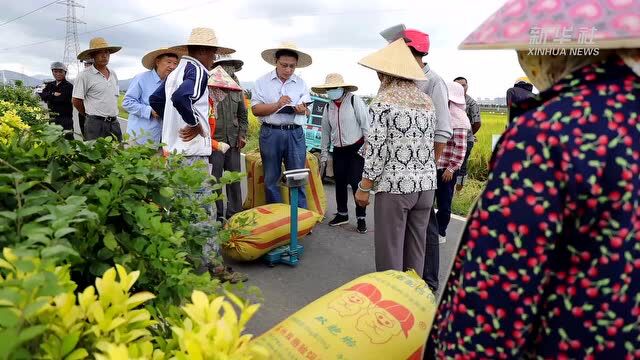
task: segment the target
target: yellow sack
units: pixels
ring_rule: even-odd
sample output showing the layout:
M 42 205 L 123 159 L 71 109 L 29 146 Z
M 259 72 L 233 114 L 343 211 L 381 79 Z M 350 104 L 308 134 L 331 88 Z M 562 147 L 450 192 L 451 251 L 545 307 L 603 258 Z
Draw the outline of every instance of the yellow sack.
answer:
M 243 205 L 244 209 L 249 209 L 266 204 L 264 177 L 264 171 L 259 150 L 245 155 L 247 176 L 247 197 Z M 307 153 L 305 167 L 309 168 L 311 172 L 305 191 L 309 210 L 316 212 L 324 217 L 327 209 L 327 201 L 326 196 L 319 172 L 319 163 L 317 157 L 310 153 Z M 289 195 L 288 188 L 281 186 L 281 194 L 283 203 L 289 204 Z
M 235 230 L 230 240 L 221 246 L 223 254 L 237 261 L 249 261 L 257 259 L 276 247 L 288 244 L 290 240 L 290 206 L 285 204 L 268 204 L 238 213 L 231 217 L 225 226 L 226 229 Z M 298 208 L 298 239 L 306 236 L 321 219 L 319 215 L 308 210 Z M 242 228 L 247 219 L 251 225 L 251 229 Z
M 268 349 L 274 359 L 394 359 L 399 360 L 412 359 L 421 359 L 426 341 L 437 308 L 436 299 L 423 280 L 413 270 L 406 273 L 392 270 L 365 275 L 342 286 L 318 299 L 292 315 L 253 341 Z

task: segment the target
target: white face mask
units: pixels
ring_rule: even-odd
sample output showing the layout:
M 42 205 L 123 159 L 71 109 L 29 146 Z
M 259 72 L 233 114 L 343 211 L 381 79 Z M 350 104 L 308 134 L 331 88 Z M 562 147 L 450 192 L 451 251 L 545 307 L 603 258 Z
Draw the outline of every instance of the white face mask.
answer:
M 342 88 L 335 88 L 337 89 L 332 89 L 327 91 L 327 95 L 330 100 L 336 100 L 341 98 L 344 94 L 344 89 Z

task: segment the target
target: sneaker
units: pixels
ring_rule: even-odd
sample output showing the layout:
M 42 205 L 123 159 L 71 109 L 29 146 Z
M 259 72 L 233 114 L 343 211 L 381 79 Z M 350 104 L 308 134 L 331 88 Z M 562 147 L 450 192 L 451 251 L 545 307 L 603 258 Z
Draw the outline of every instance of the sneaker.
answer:
M 362 234 L 363 234 L 367 233 L 367 229 L 366 220 L 364 219 L 358 219 L 357 222 L 357 231 Z
M 447 236 L 441 236 L 440 234 L 439 239 L 439 244 L 445 244 L 447 240 L 446 237 Z
M 333 227 L 342 225 L 347 224 L 348 224 L 349 220 L 349 219 L 348 215 L 346 215 L 336 214 L 336 215 L 333 220 L 330 221 L 328 225 Z

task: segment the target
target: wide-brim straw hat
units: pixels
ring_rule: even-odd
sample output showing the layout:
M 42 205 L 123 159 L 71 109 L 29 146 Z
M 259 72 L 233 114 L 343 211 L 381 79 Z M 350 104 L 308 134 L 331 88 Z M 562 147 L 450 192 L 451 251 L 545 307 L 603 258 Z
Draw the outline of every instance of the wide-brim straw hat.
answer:
M 89 48 L 85 50 L 78 54 L 77 59 L 80 60 L 86 60 L 91 53 L 102 50 L 108 50 L 112 54 L 119 51 L 123 47 L 119 46 L 115 46 L 109 45 L 105 39 L 101 37 L 97 37 L 90 40 L 89 44 Z
M 200 27 L 193 29 L 188 40 L 186 44 L 180 45 L 185 47 L 190 45 L 195 46 L 204 46 L 213 47 L 217 49 L 216 54 L 228 55 L 237 51 L 229 47 L 225 47 L 220 45 L 213 29 L 209 28 Z
M 400 78 L 412 80 L 426 80 L 426 76 L 416 61 L 409 48 L 403 39 L 398 39 L 382 49 L 361 59 L 358 63 L 363 66 L 384 74 Z
M 245 63 L 242 60 L 228 57 L 230 58 L 221 58 L 214 61 L 214 67 L 219 66 L 226 65 L 228 64 L 232 66 L 237 70 L 235 71 L 240 71 Z
M 621 1 L 601 0 L 579 1 L 563 1 L 513 0 L 508 2 L 487 19 L 460 44 L 459 49 L 508 49 L 523 50 L 544 48 L 557 49 L 586 48 L 609 49 L 634 48 L 640 47 L 640 16 L 638 12 L 638 0 Z
M 283 42 L 279 47 L 268 49 L 263 51 L 261 55 L 264 60 L 271 65 L 276 65 L 276 53 L 280 50 L 287 50 L 295 52 L 298 56 L 297 68 L 303 68 L 312 65 L 312 59 L 310 55 L 298 49 L 297 45 L 293 43 L 289 42 Z
M 331 73 L 326 76 L 325 83 L 311 88 L 314 93 L 320 94 L 324 94 L 328 89 L 337 88 L 344 88 L 346 92 L 354 92 L 358 90 L 357 86 L 351 84 L 345 83 L 343 76 L 337 73 Z
M 171 47 L 167 48 L 165 47 L 154 50 L 144 55 L 141 61 L 144 67 L 150 70 L 155 67 L 155 60 L 160 56 L 168 54 L 175 54 L 180 58 L 184 55 L 186 55 L 186 49 L 180 45 L 175 47 Z
M 221 66 L 217 66 L 217 67 L 210 71 L 207 86 L 211 87 L 228 90 L 237 91 L 243 91 L 242 87 L 234 81 L 231 77 Z

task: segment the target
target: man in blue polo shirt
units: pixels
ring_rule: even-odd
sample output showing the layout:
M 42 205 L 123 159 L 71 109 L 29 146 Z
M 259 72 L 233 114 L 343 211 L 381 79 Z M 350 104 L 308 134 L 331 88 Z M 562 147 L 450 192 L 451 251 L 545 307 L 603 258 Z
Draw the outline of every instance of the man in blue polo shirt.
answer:
M 252 108 L 253 114 L 259 117 L 262 123 L 260 133 L 259 143 L 264 172 L 265 190 L 267 203 L 282 203 L 279 183 L 283 161 L 287 170 L 304 168 L 306 156 L 306 147 L 303 127 L 310 112 L 306 105 L 312 103 L 307 85 L 301 78 L 294 74 L 296 68 L 302 68 L 311 65 L 312 60 L 309 55 L 301 51 L 293 44 L 283 44 L 279 47 L 262 51 L 262 58 L 276 68 L 257 80 L 252 95 Z M 299 207 L 306 208 L 307 204 L 304 188 L 299 188 Z

